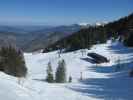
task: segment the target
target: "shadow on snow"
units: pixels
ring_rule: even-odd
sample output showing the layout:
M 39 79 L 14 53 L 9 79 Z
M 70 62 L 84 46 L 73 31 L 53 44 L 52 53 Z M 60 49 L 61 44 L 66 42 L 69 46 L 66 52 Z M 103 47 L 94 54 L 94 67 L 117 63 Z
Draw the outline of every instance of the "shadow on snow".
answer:
M 133 80 L 132 80 L 128 78 L 95 78 L 93 79 L 88 79 L 81 81 L 82 85 L 77 86 L 73 86 L 69 87 L 68 88 L 74 91 L 80 92 L 84 94 L 85 95 L 101 99 L 110 100 L 132 100 L 133 98 L 133 92 L 132 94 L 133 88 L 131 88 L 133 83 Z
M 116 53 L 121 54 L 132 54 L 133 56 L 133 48 L 128 48 L 124 46 L 121 44 L 117 45 L 116 43 L 116 45 L 112 45 L 108 47 L 108 50 L 111 50 Z
M 112 73 L 108 75 L 110 77 L 106 78 L 93 78 L 85 79 L 79 82 L 82 84 L 78 84 L 66 87 L 74 91 L 76 91 L 82 93 L 84 95 L 85 95 L 101 99 L 110 100 L 133 100 L 133 88 L 130 87 L 133 87 L 133 79 L 129 77 L 128 78 L 128 73 L 127 71 L 131 68 L 133 68 L 133 49 L 129 49 L 123 48 L 120 46 L 114 45 L 109 47 L 109 50 L 113 51 L 114 53 L 123 54 L 130 54 L 130 57 L 124 61 L 120 64 L 121 68 L 116 72 L 116 66 L 118 66 L 118 64 L 116 64 L 109 66 L 103 66 L 97 65 L 99 66 L 94 65 L 94 66 L 88 68 L 88 70 L 90 70 L 94 72 L 101 73 Z M 94 64 L 93 60 L 89 58 L 82 58 L 80 59 L 91 63 Z M 128 63 L 127 61 L 128 59 Z

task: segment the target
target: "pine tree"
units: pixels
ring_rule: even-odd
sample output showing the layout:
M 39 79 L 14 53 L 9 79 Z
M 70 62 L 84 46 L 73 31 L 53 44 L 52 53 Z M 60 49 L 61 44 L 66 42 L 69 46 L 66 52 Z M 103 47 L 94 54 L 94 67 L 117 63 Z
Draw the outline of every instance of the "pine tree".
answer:
M 82 72 L 80 72 L 80 80 L 83 80 Z
M 2 47 L 0 51 L 0 57 L 1 59 L 0 64 L 1 62 L 0 66 L 1 64 L 0 68 L 1 67 L 0 69 L 6 73 L 10 75 L 12 75 L 18 77 L 25 77 L 27 73 L 27 69 L 25 65 L 24 57 L 22 52 L 14 47 L 10 46 L 8 47 Z
M 122 65 L 121 64 L 121 60 L 118 58 L 116 62 L 116 66 L 115 70 L 116 72 L 121 70 Z
M 72 77 L 70 75 L 69 77 L 69 83 L 73 82 L 72 81 Z
M 127 39 L 124 40 L 124 43 L 126 46 L 133 47 L 133 32 L 132 32 Z
M 48 64 L 47 70 L 47 74 L 46 81 L 50 83 L 53 83 L 54 81 L 53 72 L 52 67 L 50 61 Z
M 60 61 L 59 60 L 58 67 L 56 73 L 56 79 L 55 79 L 57 83 L 62 83 L 66 82 L 66 65 L 64 60 Z

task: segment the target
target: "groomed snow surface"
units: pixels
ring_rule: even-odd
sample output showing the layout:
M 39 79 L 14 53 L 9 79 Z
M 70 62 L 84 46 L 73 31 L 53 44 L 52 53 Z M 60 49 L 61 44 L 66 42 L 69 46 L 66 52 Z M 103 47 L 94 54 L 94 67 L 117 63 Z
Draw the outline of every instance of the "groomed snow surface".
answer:
M 58 55 L 59 56 L 57 51 L 46 53 L 25 53 L 25 59 L 28 70 L 28 74 L 26 78 L 24 79 L 18 79 L 14 77 L 5 74 L 1 72 L 0 75 L 0 100 L 133 100 L 133 78 L 129 78 L 129 71 L 133 66 L 133 49 L 124 47 L 123 45 L 117 42 L 113 43 L 110 42 L 112 41 L 108 41 L 108 43 L 93 46 L 91 50 L 85 50 L 86 52 L 83 56 L 80 50 L 76 51 L 67 53 L 63 53 L 59 59 Z M 72 83 L 66 83 L 62 84 L 56 83 L 51 83 L 51 84 L 44 81 L 46 77 L 46 70 L 48 62 L 50 61 L 52 65 L 52 66 L 54 73 L 58 65 L 58 61 L 62 59 L 64 59 L 66 63 L 67 73 L 67 77 L 72 76 Z M 99 64 L 100 65 L 92 64 L 91 62 L 87 56 L 87 52 L 93 52 L 100 54 L 108 58 L 110 61 L 109 63 Z M 116 72 L 116 64 L 119 60 L 120 62 L 122 67 L 119 72 Z M 81 82 L 79 79 L 81 75 L 81 71 L 82 73 L 83 79 Z

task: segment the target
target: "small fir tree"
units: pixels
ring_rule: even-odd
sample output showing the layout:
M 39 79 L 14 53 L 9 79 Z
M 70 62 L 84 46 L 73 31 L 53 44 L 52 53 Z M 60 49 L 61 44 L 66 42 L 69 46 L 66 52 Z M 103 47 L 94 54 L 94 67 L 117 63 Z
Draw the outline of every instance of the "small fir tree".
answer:
M 72 81 L 72 77 L 70 75 L 69 77 L 69 83 L 73 82 Z
M 122 65 L 121 64 L 121 60 L 119 58 L 116 62 L 116 66 L 115 70 L 116 72 L 121 70 Z
M 50 83 L 53 83 L 54 81 L 53 73 L 51 63 L 49 61 L 47 69 L 47 74 L 46 81 Z
M 58 66 L 56 72 L 56 79 L 55 79 L 57 83 L 62 83 L 66 82 L 66 65 L 64 60 L 60 61 L 59 60 Z
M 82 81 L 83 80 L 82 73 L 81 71 L 80 73 L 80 80 Z

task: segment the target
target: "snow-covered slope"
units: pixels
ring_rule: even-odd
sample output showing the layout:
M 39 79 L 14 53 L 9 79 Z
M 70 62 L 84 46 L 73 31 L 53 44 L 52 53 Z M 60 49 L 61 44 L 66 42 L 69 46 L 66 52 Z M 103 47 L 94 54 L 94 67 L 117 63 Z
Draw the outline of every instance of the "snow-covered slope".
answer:
M 133 98 L 133 92 L 132 94 L 133 88 L 133 79 L 128 76 L 128 74 L 130 67 L 133 67 L 133 49 L 124 47 L 122 44 L 118 43 L 111 43 L 110 41 L 107 43 L 93 46 L 91 50 L 85 50 L 86 52 L 83 56 L 80 50 L 74 52 L 64 53 L 63 53 L 59 59 L 58 55 L 59 56 L 57 51 L 46 53 L 25 53 L 25 58 L 26 64 L 28 68 L 28 74 L 26 78 L 27 79 L 20 79 L 20 84 L 18 84 L 18 79 L 4 74 L 5 73 L 0 73 L 0 97 L 4 100 L 43 100 L 41 99 L 48 100 L 132 100 Z M 55 72 L 56 69 L 58 65 L 58 61 L 62 59 L 64 59 L 66 63 L 67 71 L 67 77 L 72 76 L 72 83 L 68 83 L 60 84 L 54 83 L 50 84 L 42 80 L 44 80 L 46 76 L 46 70 L 49 60 L 52 64 L 53 71 Z M 92 64 L 91 62 L 87 56 L 87 52 L 95 52 L 105 56 L 111 61 L 109 63 L 99 64 L 100 65 Z M 115 72 L 116 68 L 116 63 L 119 61 L 117 60 L 121 61 L 122 68 L 121 68 L 119 72 Z M 82 71 L 83 80 L 79 81 L 80 76 Z
M 33 91 L 31 91 L 25 87 L 19 84 L 19 80 L 21 80 L 14 77 L 7 75 L 1 72 L 0 73 L 0 100 L 37 100 L 37 94 Z M 21 81 L 23 80 L 22 78 Z

